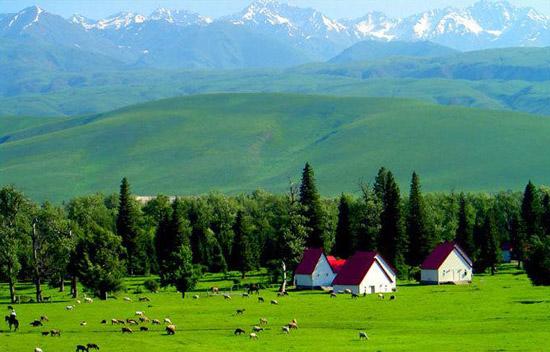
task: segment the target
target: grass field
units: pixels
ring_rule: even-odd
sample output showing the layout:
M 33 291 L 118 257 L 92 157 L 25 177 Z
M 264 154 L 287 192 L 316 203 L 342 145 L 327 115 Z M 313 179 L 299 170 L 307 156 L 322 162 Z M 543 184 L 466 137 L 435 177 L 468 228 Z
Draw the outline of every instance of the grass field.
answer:
M 142 278 L 128 280 L 129 293 L 118 293 L 118 299 L 77 305 L 74 311 L 65 311 L 64 306 L 75 302 L 66 295 L 50 290 L 55 302 L 42 304 L 23 304 L 15 307 L 22 324 L 20 332 L 8 333 L 4 325 L 0 334 L 1 351 L 20 352 L 32 351 L 38 345 L 46 352 L 74 351 L 76 344 L 97 343 L 103 351 L 297 351 L 550 351 L 550 288 L 532 287 L 526 276 L 510 266 L 504 266 L 496 276 L 477 275 L 470 286 L 421 286 L 410 283 L 399 284 L 396 301 L 380 300 L 374 296 L 361 297 L 355 301 L 345 294 L 332 299 L 326 294 L 314 291 L 292 292 L 289 297 L 279 298 L 279 306 L 270 305 L 268 300 L 276 298 L 274 291 L 265 289 L 259 294 L 266 299 L 266 303 L 258 303 L 256 297 L 243 298 L 233 291 L 233 299 L 229 301 L 219 296 L 209 296 L 204 292 L 212 285 L 226 286 L 230 283 L 218 281 L 219 277 L 209 275 L 198 286 L 199 299 L 181 299 L 180 295 L 171 290 L 146 295 L 152 299 L 150 303 L 136 303 L 139 295 L 132 293 Z M 104 319 L 132 317 L 137 309 L 144 311 L 148 317 L 162 319 L 168 316 L 177 326 L 176 336 L 167 336 L 162 327 L 153 328 L 148 332 L 136 332 L 132 335 L 122 335 L 119 327 L 99 324 Z M 259 333 L 258 341 L 251 341 L 247 335 L 233 336 L 234 328 L 241 327 L 249 332 L 262 316 L 269 320 L 266 331 Z M 42 328 L 31 328 L 28 323 L 41 315 L 47 315 L 51 321 Z M 300 328 L 287 336 L 282 333 L 280 327 L 295 318 Z M 39 332 L 53 328 L 62 329 L 62 337 L 42 337 Z M 7 314 L 7 294 L 5 284 L 0 291 L 2 307 Z M 358 337 L 359 330 L 368 332 L 370 341 L 360 341 Z M 20 293 L 32 295 L 31 286 L 24 286 Z M 235 315 L 236 309 L 247 309 L 242 316 Z M 123 302 L 124 295 L 133 298 L 133 302 Z M 84 320 L 89 324 L 82 328 L 79 323 Z M 257 281 L 261 278 L 251 277 Z
M 0 135 L 0 184 L 13 183 L 34 200 L 60 201 L 79 195 L 101 191 L 106 193 L 115 192 L 123 175 L 128 177 L 136 195 L 154 195 L 161 193 L 172 195 L 200 194 L 214 190 L 232 194 L 260 189 L 276 192 L 286 191 L 289 178 L 298 181 L 303 164 L 308 160 L 313 165 L 321 193 L 327 196 L 359 191 L 358 181 L 372 179 L 380 166 L 386 166 L 394 172 L 403 190 L 407 189 L 413 169 L 420 173 L 425 191 L 477 191 L 520 190 L 530 178 L 537 183 L 550 183 L 550 154 L 545 152 L 550 144 L 550 119 L 526 114 L 441 106 L 416 101 L 384 98 L 352 98 L 279 94 L 221 94 L 193 96 L 157 101 L 94 116 L 60 120 Z

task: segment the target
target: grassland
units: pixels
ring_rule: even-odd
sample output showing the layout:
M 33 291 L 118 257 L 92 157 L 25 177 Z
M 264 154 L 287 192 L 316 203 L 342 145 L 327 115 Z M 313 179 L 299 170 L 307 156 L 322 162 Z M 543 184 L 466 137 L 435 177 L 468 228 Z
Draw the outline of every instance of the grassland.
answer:
M 219 296 L 207 296 L 206 289 L 214 284 L 226 289 L 231 285 L 213 274 L 204 278 L 197 290 L 201 298 L 182 300 L 180 295 L 170 289 L 156 294 L 147 294 L 152 299 L 151 303 L 137 303 L 137 298 L 146 294 L 135 294 L 135 288 L 144 278 L 134 278 L 127 281 L 128 293 L 119 293 L 116 300 L 77 305 L 74 311 L 66 311 L 64 307 L 75 302 L 68 295 L 49 290 L 55 302 L 43 304 L 22 304 L 15 307 L 22 323 L 20 332 L 8 333 L 4 325 L 0 334 L 2 350 L 13 352 L 28 352 L 38 345 L 46 352 L 74 351 L 76 344 L 98 343 L 103 351 L 133 352 L 138 351 L 310 351 L 314 350 L 361 351 L 546 351 L 550 335 L 550 288 L 532 287 L 525 275 L 507 265 L 495 276 L 478 275 L 470 286 L 424 286 L 403 282 L 399 285 L 395 301 L 380 300 L 373 296 L 361 297 L 355 301 L 344 294 L 333 300 L 326 294 L 314 291 L 292 292 L 289 297 L 279 298 L 279 306 L 258 303 L 255 297 L 243 298 L 234 293 L 232 300 L 228 301 Z M 132 335 L 122 335 L 119 327 L 99 324 L 104 319 L 133 317 L 135 310 L 143 310 L 151 318 L 169 318 L 177 325 L 178 333 L 174 336 L 166 336 L 162 327 L 154 327 L 148 332 L 137 332 Z M 249 332 L 262 316 L 270 320 L 266 331 L 260 333 L 258 341 L 250 341 L 248 336 L 233 336 L 234 328 L 241 327 Z M 299 329 L 286 337 L 279 328 L 294 318 L 298 320 Z M 29 322 L 46 314 L 50 320 L 44 328 L 32 328 Z M 62 338 L 42 337 L 39 332 L 54 328 L 62 330 Z M 7 291 L 4 284 L 0 289 L 3 310 L 7 313 Z M 267 300 L 275 298 L 275 292 L 265 288 L 260 294 Z M 358 341 L 358 331 L 368 331 L 370 341 Z M 32 295 L 31 285 L 23 285 L 19 293 Z M 247 309 L 242 316 L 235 315 L 236 309 Z M 133 298 L 133 302 L 123 302 L 124 295 Z M 87 321 L 88 326 L 80 327 L 80 321 Z M 250 281 L 262 279 L 254 276 Z
M 76 195 L 100 191 L 115 192 L 122 176 L 128 176 L 136 194 L 200 194 L 214 190 L 235 193 L 261 188 L 277 192 L 286 190 L 289 177 L 296 181 L 306 160 L 314 165 L 321 193 L 327 195 L 358 191 L 358 180 L 369 180 L 383 164 L 394 172 L 405 190 L 412 172 L 416 170 L 422 177 L 424 189 L 430 191 L 468 190 L 472 191 L 519 190 L 530 179 L 538 183 L 550 183 L 550 155 L 544 151 L 550 143 L 550 120 L 526 114 L 440 106 L 410 100 L 373 98 L 347 98 L 277 94 L 218 94 L 168 99 L 130 107 L 104 114 L 58 121 L 11 132 L 0 137 L 0 184 L 13 183 L 34 199 L 60 201 Z

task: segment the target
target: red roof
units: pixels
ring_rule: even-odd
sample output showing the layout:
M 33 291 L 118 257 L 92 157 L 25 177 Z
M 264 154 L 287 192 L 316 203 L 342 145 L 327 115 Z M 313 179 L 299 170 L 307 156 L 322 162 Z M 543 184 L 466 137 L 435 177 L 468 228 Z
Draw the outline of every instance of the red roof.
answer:
M 338 259 L 333 256 L 327 256 L 327 259 L 334 273 L 338 273 L 343 266 L 346 262 L 346 260 L 344 259 Z
M 296 269 L 295 274 L 308 275 L 312 274 L 320 258 L 324 251 L 320 248 L 309 248 L 304 251 L 303 257 L 300 263 Z
M 437 270 L 443 263 L 452 252 L 456 249 L 460 256 L 470 265 L 472 265 L 472 261 L 456 243 L 452 242 L 444 242 L 436 247 L 431 253 L 424 261 L 421 266 L 421 269 L 433 270 Z
M 347 260 L 334 280 L 332 285 L 359 285 L 362 281 L 374 263 L 378 261 L 386 276 L 392 281 L 394 281 L 387 272 L 383 265 L 379 261 L 377 257 L 379 257 L 378 253 L 374 252 L 359 252 L 361 251 L 355 253 L 352 257 Z

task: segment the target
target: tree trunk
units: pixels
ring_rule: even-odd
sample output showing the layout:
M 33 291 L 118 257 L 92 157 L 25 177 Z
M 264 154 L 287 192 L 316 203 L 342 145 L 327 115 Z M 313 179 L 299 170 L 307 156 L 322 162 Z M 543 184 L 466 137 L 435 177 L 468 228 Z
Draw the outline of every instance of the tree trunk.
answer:
M 286 292 L 287 277 L 286 266 L 286 265 L 283 261 L 282 266 L 283 276 L 283 280 L 279 290 L 279 292 Z
M 10 300 L 12 304 L 16 303 L 16 298 L 15 285 L 13 280 L 10 275 L 9 282 L 9 284 Z
M 72 275 L 71 280 L 71 290 L 72 298 L 75 298 L 75 300 L 78 296 L 77 280 L 77 276 L 76 275 Z
M 246 273 L 247 272 L 243 271 L 241 273 L 241 278 L 244 279 L 245 279 Z
M 100 299 L 103 300 L 107 300 L 107 292 L 103 290 L 100 290 Z
M 181 292 L 182 298 L 183 299 L 185 299 L 185 292 Z
M 65 281 L 63 275 L 60 279 L 59 288 L 59 292 L 64 292 L 65 290 Z
M 37 276 L 35 281 L 36 295 L 36 301 L 37 303 L 41 303 L 42 301 L 42 295 L 41 284 L 41 280 L 39 276 Z

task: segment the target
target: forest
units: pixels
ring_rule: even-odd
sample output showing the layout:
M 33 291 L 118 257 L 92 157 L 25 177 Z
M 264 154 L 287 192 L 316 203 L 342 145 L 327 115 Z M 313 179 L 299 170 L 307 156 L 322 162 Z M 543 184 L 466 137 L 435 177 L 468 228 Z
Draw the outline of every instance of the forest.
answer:
M 317 187 L 312 165 L 305 163 L 300 184 L 289 183 L 286 194 L 273 194 L 260 190 L 251 193 L 231 196 L 213 192 L 205 195 L 174 197 L 159 195 L 146 202 L 139 202 L 132 193 L 128 179 L 122 178 L 119 194 L 94 194 L 77 197 L 58 205 L 47 202 L 38 205 L 10 184 L 0 189 L 0 280 L 8 282 L 11 302 L 18 302 L 16 287 L 20 281 L 33 282 L 36 294 L 32 301 L 43 302 L 42 286 L 47 285 L 64 290 L 68 281 L 73 298 L 78 296 L 78 282 L 101 299 L 106 299 L 109 294 L 121 290 L 124 277 L 138 275 L 156 275 L 150 282 L 151 286 L 173 286 L 185 297 L 204 273 L 224 273 L 237 270 L 244 279 L 248 271 L 266 267 L 273 282 L 280 283 L 283 276 L 281 263 L 285 264 L 290 277 L 306 247 L 323 247 L 325 251 L 340 258 L 346 258 L 358 250 L 377 250 L 396 268 L 401 279 L 418 280 L 421 263 L 435 246 L 442 241 L 456 241 L 473 260 L 476 272 L 495 272 L 500 259 L 501 244 L 507 242 L 511 244 L 517 265 L 525 269 L 534 285 L 550 285 L 550 189 L 528 182 L 523 192 L 504 191 L 495 193 L 422 193 L 419 175 L 413 172 L 407 195 L 401 191 L 391 171 L 382 166 L 372 181 L 360 184 L 360 195 L 341 194 L 338 198 L 322 198 Z

